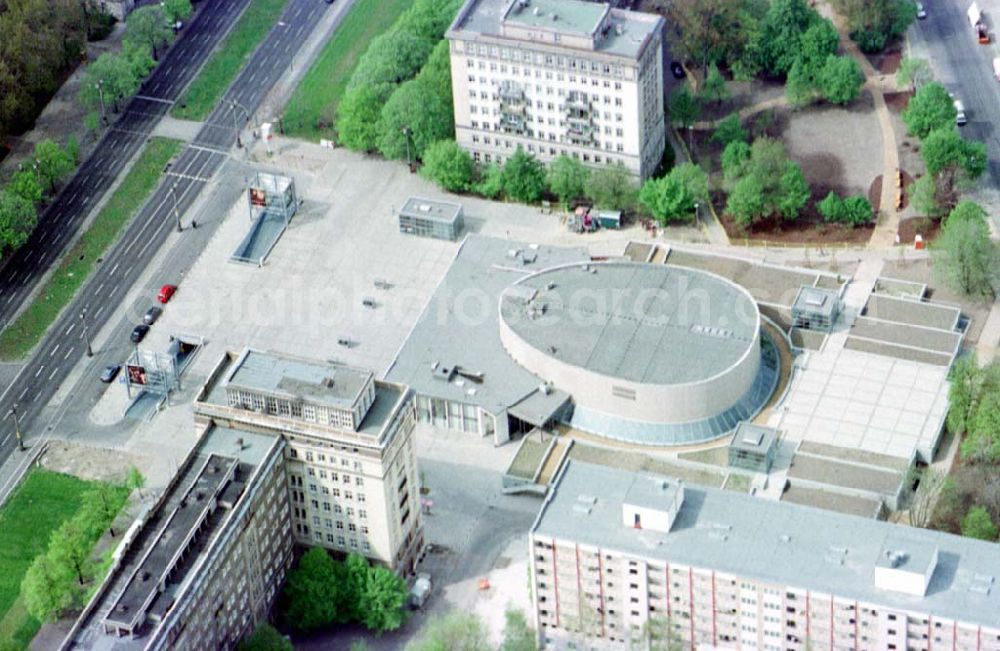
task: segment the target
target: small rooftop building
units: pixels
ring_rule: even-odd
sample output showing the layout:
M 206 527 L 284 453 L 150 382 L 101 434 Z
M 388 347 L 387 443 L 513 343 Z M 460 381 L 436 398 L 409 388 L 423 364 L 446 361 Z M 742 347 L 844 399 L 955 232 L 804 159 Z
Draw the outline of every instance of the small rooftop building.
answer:
M 792 313 L 793 325 L 800 328 L 825 331 L 830 331 L 840 311 L 839 294 L 833 290 L 809 286 L 801 286 L 792 305 Z
M 425 237 L 454 241 L 458 239 L 464 226 L 463 208 L 461 204 L 415 197 L 409 197 L 398 213 L 400 232 Z
M 593 649 L 644 648 L 645 635 L 656 625 L 673 628 L 663 632 L 685 649 L 769 649 L 801 651 L 818 646 L 837 649 L 952 649 L 988 651 L 1000 650 L 1000 545 L 983 541 L 710 488 L 698 488 L 661 476 L 571 461 L 561 470 L 530 532 L 530 570 L 536 627 L 545 649 L 573 649 L 581 638 Z
M 767 474 L 773 462 L 777 443 L 777 429 L 753 424 L 744 420 L 737 427 L 732 441 L 729 447 L 729 466 Z

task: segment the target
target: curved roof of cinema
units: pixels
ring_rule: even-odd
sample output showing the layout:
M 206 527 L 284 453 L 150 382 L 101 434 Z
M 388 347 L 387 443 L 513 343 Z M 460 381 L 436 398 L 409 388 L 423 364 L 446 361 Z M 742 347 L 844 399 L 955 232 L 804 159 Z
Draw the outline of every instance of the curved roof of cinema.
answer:
M 500 315 L 516 334 L 537 349 L 560 360 L 598 374 L 644 384 L 685 384 L 708 380 L 732 367 L 752 351 L 760 320 L 758 308 L 747 290 L 709 272 L 684 267 L 622 262 L 565 265 L 544 270 L 512 284 L 500 298 Z M 527 316 L 533 310 L 536 318 Z

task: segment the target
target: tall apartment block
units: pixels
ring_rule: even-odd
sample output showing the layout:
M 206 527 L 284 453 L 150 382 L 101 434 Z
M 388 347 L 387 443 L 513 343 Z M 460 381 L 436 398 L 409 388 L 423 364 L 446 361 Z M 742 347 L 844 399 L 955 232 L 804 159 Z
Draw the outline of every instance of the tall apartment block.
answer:
M 123 536 L 124 542 L 115 554 L 109 574 L 68 635 L 61 649 L 120 651 L 140 649 L 231 649 L 261 621 L 265 620 L 292 561 L 291 523 L 284 458 L 285 442 L 279 437 L 216 426 L 209 427 L 155 505 Z
M 592 167 L 621 163 L 635 175 L 645 179 L 659 164 L 665 145 L 663 93 L 663 19 L 659 16 L 612 8 L 606 4 L 572 0 L 467 0 L 446 35 L 450 42 L 453 95 L 457 142 L 481 163 L 502 163 L 520 147 L 546 163 L 564 153 Z
M 548 649 L 761 649 L 767 651 L 933 651 L 1000 651 L 1000 544 L 992 543 L 720 490 L 686 486 L 676 480 L 572 461 L 563 468 L 529 535 L 536 627 Z
M 248 349 L 239 354 L 227 354 L 214 370 L 195 403 L 195 421 L 202 426 L 218 425 L 280 437 L 286 444 L 283 450 L 294 542 L 307 546 L 322 546 L 340 553 L 356 552 L 402 573 L 412 570 L 423 541 L 417 464 L 413 445 L 414 415 L 412 393 L 405 385 L 375 380 L 371 371 L 334 363 L 322 363 Z

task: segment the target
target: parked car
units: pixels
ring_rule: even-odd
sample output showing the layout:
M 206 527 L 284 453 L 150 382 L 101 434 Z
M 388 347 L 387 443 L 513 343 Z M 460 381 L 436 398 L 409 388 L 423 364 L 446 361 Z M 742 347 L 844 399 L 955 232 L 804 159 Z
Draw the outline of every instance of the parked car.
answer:
M 927 18 L 927 13 L 922 3 L 917 3 L 916 6 L 917 10 L 916 15 L 917 18 L 922 20 Z
M 416 609 L 423 607 L 430 595 L 432 587 L 430 575 L 426 573 L 419 573 L 414 584 L 410 590 L 410 604 L 411 608 Z
M 956 125 L 961 126 L 967 124 L 967 116 L 964 109 L 964 106 L 961 100 L 955 99 L 954 101 L 954 105 L 956 112 Z
M 149 325 L 143 324 L 139 324 L 134 327 L 131 333 L 130 338 L 132 342 L 137 343 L 141 342 L 149 331 L 150 329 Z
M 101 382 L 106 383 L 111 383 L 115 378 L 122 367 L 116 363 L 111 365 L 107 365 L 102 371 L 99 377 Z
M 157 306 L 151 306 L 146 312 L 143 317 L 143 323 L 150 325 L 154 324 L 158 319 L 162 315 L 163 309 Z
M 177 290 L 177 286 L 170 284 L 164 284 L 159 291 L 157 296 L 157 300 L 161 303 L 166 304 L 171 298 Z
M 687 76 L 684 69 L 680 62 L 674 61 L 670 65 L 671 71 L 675 79 L 683 79 Z

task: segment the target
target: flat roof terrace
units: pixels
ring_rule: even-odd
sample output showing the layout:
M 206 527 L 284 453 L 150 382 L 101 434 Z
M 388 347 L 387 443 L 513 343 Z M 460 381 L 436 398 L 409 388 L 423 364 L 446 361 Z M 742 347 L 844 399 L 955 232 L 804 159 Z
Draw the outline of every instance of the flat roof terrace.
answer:
M 554 31 L 586 35 L 592 35 L 596 33 L 609 9 L 607 5 L 595 2 L 585 2 L 581 0 L 521 0 L 510 4 L 510 7 L 504 18 L 505 22 Z
M 371 371 L 341 364 L 325 364 L 248 349 L 243 354 L 228 377 L 227 384 L 229 388 L 256 391 L 293 398 L 341 409 L 351 409 L 374 377 Z

